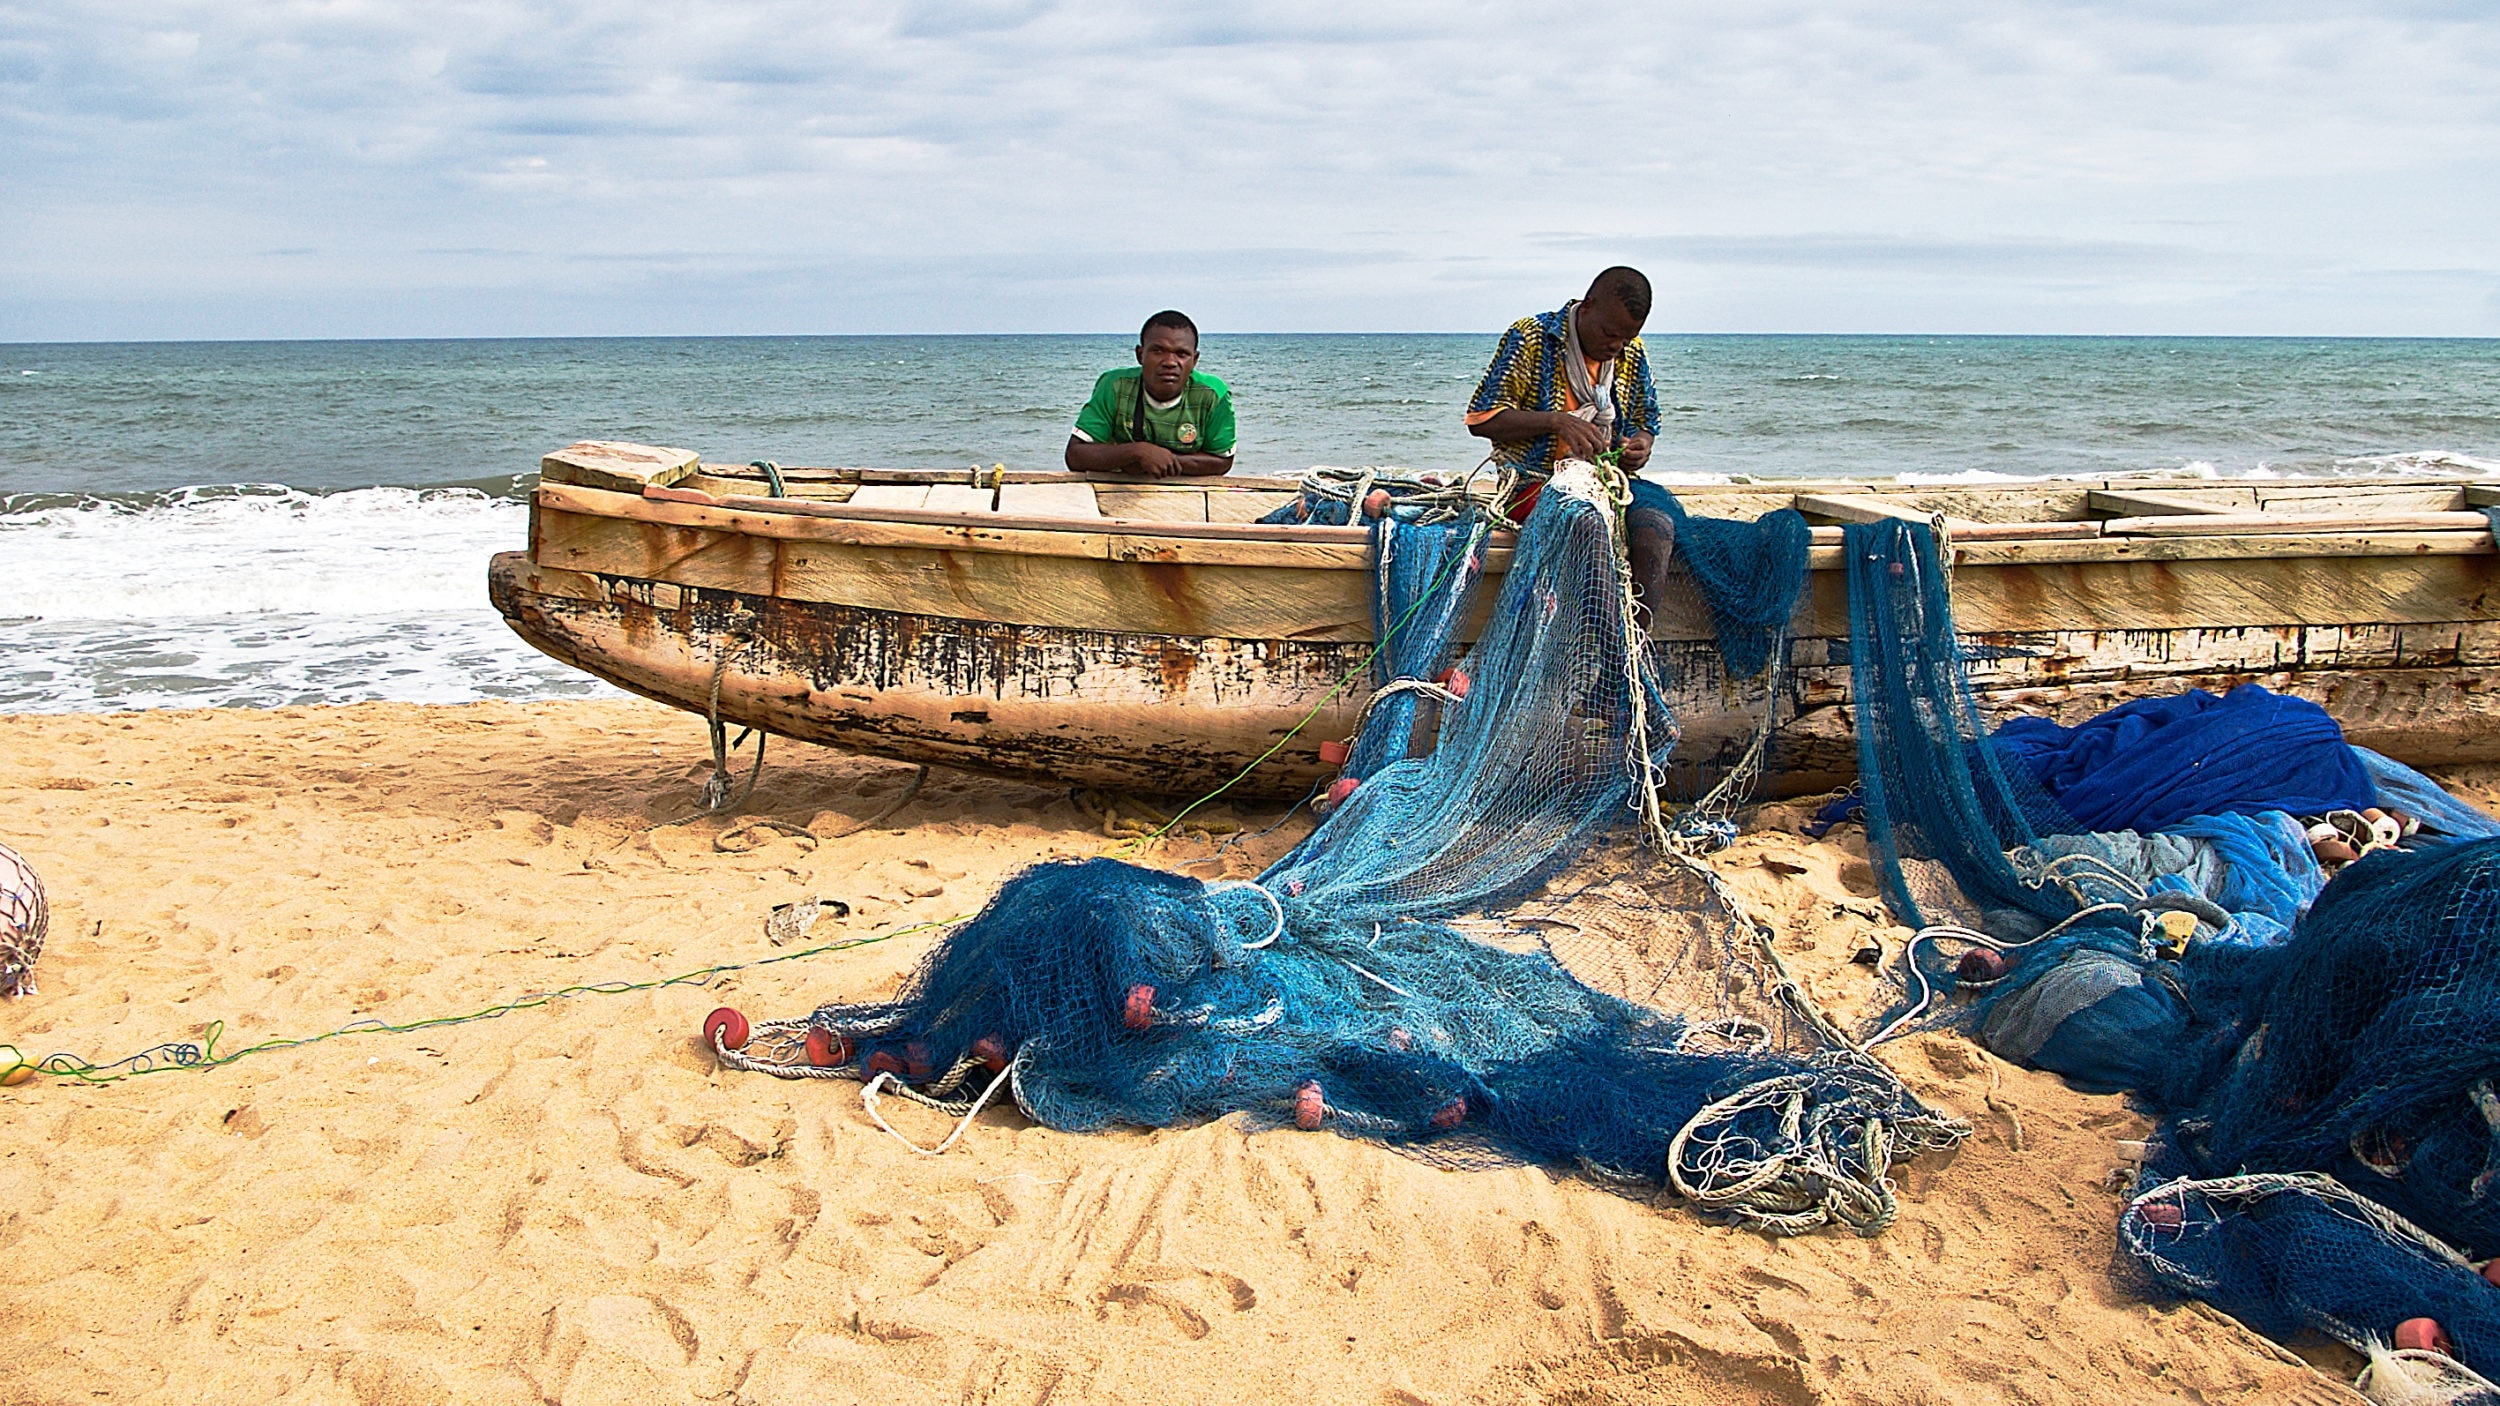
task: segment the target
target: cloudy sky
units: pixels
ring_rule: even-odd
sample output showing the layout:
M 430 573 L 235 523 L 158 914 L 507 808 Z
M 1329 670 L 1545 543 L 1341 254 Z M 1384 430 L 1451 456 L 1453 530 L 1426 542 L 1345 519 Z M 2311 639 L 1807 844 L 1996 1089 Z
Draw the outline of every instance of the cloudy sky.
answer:
M 2500 335 L 2500 4 L 2454 3 L 1981 3 L 1498 5 L 1445 0 L 1207 5 L 981 0 L 919 4 L 301 0 L 0 0 L 0 339 L 1110 330 L 1168 302 L 1223 330 L 1477 330 L 1559 301 L 1607 261 L 1642 265 L 1661 288 L 1661 330 Z

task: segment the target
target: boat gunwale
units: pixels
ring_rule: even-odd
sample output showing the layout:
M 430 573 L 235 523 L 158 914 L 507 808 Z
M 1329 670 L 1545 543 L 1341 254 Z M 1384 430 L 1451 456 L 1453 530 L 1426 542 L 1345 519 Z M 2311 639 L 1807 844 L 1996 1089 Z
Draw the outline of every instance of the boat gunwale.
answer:
M 1369 529 L 1104 518 L 1064 518 L 892 508 L 859 508 L 789 499 L 718 497 L 665 489 L 641 496 L 577 484 L 542 482 L 531 500 L 537 506 L 587 515 L 781 540 L 822 540 L 873 548 L 957 550 L 1154 562 L 1222 561 L 1226 564 L 1298 569 L 1368 569 Z M 2031 528 L 2041 524 L 1984 524 L 1981 531 L 1947 531 L 1956 567 L 2243 558 L 2396 557 L 2491 554 L 2496 550 L 2489 530 L 2218 533 L 2209 535 L 2006 537 L 1990 541 L 1984 527 Z M 1821 527 L 1809 555 L 1814 570 L 1843 567 L 1839 528 Z M 1500 531 L 1491 538 L 1487 572 L 1505 568 L 1515 534 Z

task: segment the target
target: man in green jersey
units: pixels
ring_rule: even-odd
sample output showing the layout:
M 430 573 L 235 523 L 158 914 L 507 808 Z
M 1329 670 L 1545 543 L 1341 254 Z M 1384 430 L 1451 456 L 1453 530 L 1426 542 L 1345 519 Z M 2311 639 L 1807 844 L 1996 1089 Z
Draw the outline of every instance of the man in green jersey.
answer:
M 1194 323 L 1182 313 L 1166 310 L 1146 320 L 1136 351 L 1137 368 L 1118 368 L 1099 376 L 1090 399 L 1079 414 L 1064 454 L 1069 470 L 1160 478 L 1227 474 L 1232 466 L 1235 443 L 1234 413 L 1229 388 L 1219 379 L 1196 370 L 1199 337 Z

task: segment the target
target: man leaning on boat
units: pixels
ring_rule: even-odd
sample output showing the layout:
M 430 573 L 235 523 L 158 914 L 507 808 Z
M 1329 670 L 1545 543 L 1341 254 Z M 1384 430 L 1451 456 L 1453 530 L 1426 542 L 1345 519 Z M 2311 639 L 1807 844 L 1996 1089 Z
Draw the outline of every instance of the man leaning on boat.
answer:
M 1234 413 L 1229 389 L 1222 380 L 1197 370 L 1198 329 L 1186 315 L 1168 310 L 1154 314 L 1143 326 L 1135 354 L 1138 366 L 1105 371 L 1079 414 L 1064 455 L 1070 471 L 1161 477 L 1225 475 L 1232 468 L 1235 443 Z

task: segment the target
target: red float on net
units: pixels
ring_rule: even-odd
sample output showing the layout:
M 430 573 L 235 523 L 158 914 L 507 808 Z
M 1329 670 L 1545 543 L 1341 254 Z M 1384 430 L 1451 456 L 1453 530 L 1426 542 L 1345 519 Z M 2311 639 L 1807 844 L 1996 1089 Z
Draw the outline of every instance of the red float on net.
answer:
M 1956 976 L 1959 981 L 1972 984 L 1992 982 L 2003 977 L 2008 966 L 2003 956 L 1992 948 L 1976 947 L 1965 953 L 1956 964 Z
M 2393 1338 L 2395 1346 L 2400 1349 L 2423 1350 L 2452 1353 L 2452 1342 L 2442 1327 L 2436 1320 L 2426 1317 L 2406 1319 L 2395 1327 Z
M 805 1051 L 809 1065 L 821 1068 L 837 1068 L 849 1062 L 853 1052 L 848 1036 L 820 1027 L 810 1025 L 805 1038 Z
M 721 1007 L 714 1010 L 705 1019 L 702 1029 L 707 1047 L 732 1050 L 743 1049 L 748 1042 L 750 1034 L 749 1022 L 741 1013 L 733 1008 Z

